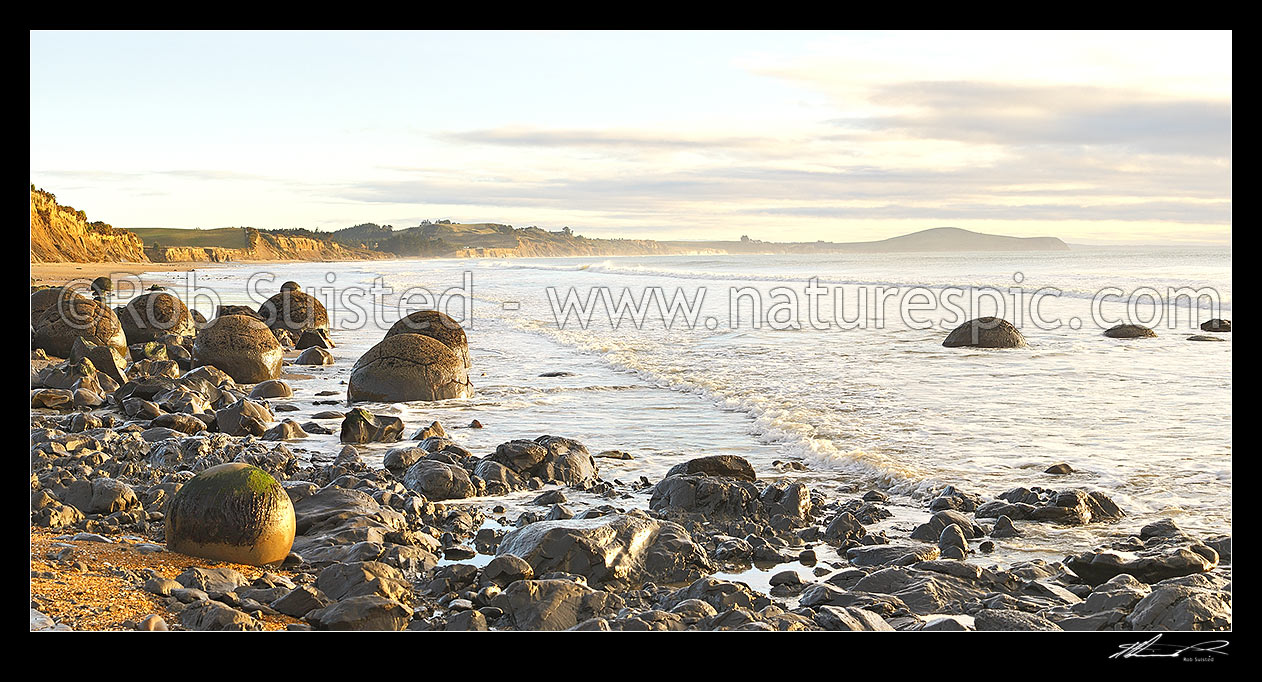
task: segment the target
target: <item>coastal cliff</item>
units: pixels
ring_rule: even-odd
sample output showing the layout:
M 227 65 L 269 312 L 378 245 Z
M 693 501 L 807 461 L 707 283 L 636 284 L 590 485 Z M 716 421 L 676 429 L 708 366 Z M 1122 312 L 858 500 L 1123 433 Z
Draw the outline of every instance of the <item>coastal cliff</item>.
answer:
M 115 228 L 103 222 L 89 222 L 85 213 L 72 207 L 59 205 L 54 194 L 32 187 L 30 195 L 30 237 L 31 263 L 78 262 L 148 262 L 141 239 L 131 232 Z

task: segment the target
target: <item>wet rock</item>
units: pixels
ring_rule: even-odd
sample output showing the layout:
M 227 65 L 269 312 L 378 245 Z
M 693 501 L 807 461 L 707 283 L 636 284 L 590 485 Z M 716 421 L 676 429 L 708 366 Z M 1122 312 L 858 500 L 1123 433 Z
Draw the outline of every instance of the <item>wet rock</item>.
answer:
M 436 310 L 419 310 L 411 313 L 397 321 L 386 334 L 386 337 L 401 334 L 416 334 L 430 338 L 450 348 L 465 368 L 471 368 L 471 364 L 466 334 L 458 322 L 446 314 Z
M 868 533 L 863 525 L 849 512 L 843 511 L 836 515 L 824 530 L 823 539 L 830 544 L 837 546 L 853 541 L 857 541 Z
M 935 559 L 940 555 L 940 551 L 936 546 L 916 544 L 888 544 L 851 548 L 846 550 L 846 557 L 853 566 L 909 565 L 922 561 Z
M 1018 537 L 1022 534 L 1017 530 L 1012 521 L 1008 516 L 1000 516 L 997 520 L 990 534 L 994 538 L 1003 538 Z
M 383 467 L 399 478 L 402 478 L 406 471 L 426 456 L 427 452 L 418 447 L 410 446 L 406 446 L 390 449 L 383 458 Z
M 1111 338 L 1131 339 L 1136 338 L 1149 338 L 1158 336 L 1152 329 L 1141 325 L 1126 324 L 1121 324 L 1113 326 L 1104 332 L 1105 336 Z
M 742 480 L 707 476 L 676 475 L 665 478 L 656 485 L 650 500 L 650 509 L 660 513 L 700 514 L 709 519 L 739 519 L 756 518 L 760 517 L 759 491 L 754 484 Z
M 1205 322 L 1200 325 L 1200 329 L 1203 331 L 1214 332 L 1231 332 L 1231 321 L 1222 319 L 1215 318 Z
M 1008 321 L 993 317 L 982 317 L 964 323 L 952 331 L 943 342 L 944 347 L 1020 348 L 1027 345 L 1021 333 Z
M 760 609 L 772 603 L 769 598 L 755 593 L 745 584 L 708 577 L 697 579 L 689 585 L 671 593 L 662 601 L 666 605 L 675 608 L 684 603 L 693 600 L 706 603 L 719 614 L 733 609 Z
M 1095 550 L 1068 557 L 1065 564 L 1086 583 L 1092 585 L 1099 585 L 1118 575 L 1126 574 L 1146 583 L 1152 584 L 1166 579 L 1206 572 L 1217 566 L 1217 556 L 1208 557 L 1187 546 L 1177 547 L 1160 546 L 1137 554 L 1107 550 Z
M 1125 620 L 1138 602 L 1151 593 L 1151 588 L 1130 575 L 1120 574 L 1097 586 L 1082 601 L 1072 604 L 1067 614 L 1055 620 L 1064 630 L 1087 631 L 1115 630 L 1124 629 Z
M 541 436 L 533 441 L 515 440 L 499 445 L 490 459 L 509 469 L 524 482 L 535 476 L 546 483 L 560 483 L 584 489 L 596 480 L 598 473 L 594 460 L 582 443 L 567 438 L 550 436 Z M 500 480 L 506 477 L 496 476 Z
M 659 582 L 678 582 L 693 579 L 711 569 L 704 552 L 684 529 L 676 524 L 628 514 L 618 514 L 592 519 L 576 519 L 536 522 L 510 533 L 499 543 L 497 554 L 518 556 L 530 564 L 536 575 L 557 571 L 581 575 L 592 585 L 599 587 L 606 584 L 633 585 L 648 580 Z
M 192 353 L 192 367 L 198 367 L 210 365 L 226 373 L 237 383 L 253 384 L 277 378 L 280 373 L 283 356 L 282 348 L 271 331 L 257 319 L 240 315 L 231 315 L 214 319 L 197 334 Z
M 1067 525 L 1082 525 L 1087 523 L 1116 521 L 1124 517 L 1124 512 L 1105 494 L 1099 491 L 1069 490 L 1057 493 L 1050 504 L 1038 508 L 1030 514 L 1030 519 Z
M 934 514 L 927 523 L 917 527 L 911 534 L 911 538 L 927 542 L 937 542 L 945 528 L 952 525 L 958 526 L 965 537 L 970 539 L 985 536 L 985 531 L 966 516 L 959 512 L 951 510 L 944 510 Z
M 420 429 L 410 438 L 413 440 L 422 441 L 431 438 L 446 438 L 447 434 L 440 423 L 434 420 L 430 425 Z
M 980 505 L 974 513 L 976 519 L 1006 517 L 1010 520 L 1022 520 L 1031 518 L 1038 507 L 1025 503 L 1011 503 L 997 500 Z
M 1066 475 L 1074 473 L 1074 471 L 1071 466 L 1065 463 L 1058 463 L 1047 468 L 1044 473 L 1055 475 Z
M 461 499 L 476 496 L 476 491 L 467 472 L 461 467 L 430 459 L 422 459 L 408 469 L 403 478 L 404 485 L 409 489 L 420 493 L 430 500 L 438 501 L 450 499 Z
M 974 620 L 976 630 L 981 631 L 1058 631 L 1063 629 L 1053 622 L 1039 616 L 1021 611 L 1006 609 L 984 609 L 976 614 Z
M 385 402 L 431 401 L 473 397 L 473 387 L 462 359 L 449 347 L 431 338 L 417 334 L 399 334 L 387 337 L 360 357 L 352 370 L 348 387 L 348 402 L 366 401 Z
M 451 617 L 443 628 L 448 631 L 486 631 L 489 629 L 486 617 L 480 611 L 474 610 L 467 610 L 456 614 Z
M 327 312 L 323 304 L 315 297 L 300 291 L 292 290 L 284 290 L 265 301 L 258 310 L 258 317 L 271 329 L 282 329 L 297 334 L 309 329 L 319 329 L 327 332 L 329 325 Z
M 387 416 L 376 416 L 361 408 L 354 408 L 347 413 L 341 427 L 341 443 L 391 442 L 401 440 L 404 424 L 400 418 Z
M 822 629 L 830 631 L 891 631 L 895 630 L 881 616 L 861 608 L 854 607 L 850 608 L 837 606 L 823 605 L 815 610 L 815 621 Z
M 299 424 L 291 419 L 287 419 L 266 430 L 261 437 L 264 440 L 293 440 L 305 438 L 309 436 Z
M 396 601 L 377 595 L 363 595 L 350 597 L 306 614 L 306 619 L 321 630 L 380 631 L 399 631 L 404 629 L 411 618 L 411 609 Z
M 1231 629 L 1231 592 L 1173 584 L 1156 585 L 1150 594 L 1140 600 L 1126 620 L 1132 630 L 1176 630 L 1181 631 L 1226 630 Z
M 312 348 L 325 349 L 330 349 L 336 346 L 329 337 L 328 331 L 324 329 L 313 329 L 309 328 L 302 331 L 294 345 L 296 350 L 304 350 Z
M 411 585 L 399 570 L 384 563 L 373 561 L 362 561 L 328 566 L 321 572 L 315 586 L 330 599 L 338 601 L 353 597 L 368 595 L 375 595 L 401 602 L 410 601 Z
M 751 464 L 744 458 L 732 455 L 717 455 L 692 459 L 687 462 L 676 465 L 669 470 L 665 477 L 680 475 L 699 476 L 703 475 L 730 478 L 752 482 L 757 480 L 756 474 Z
M 502 588 L 518 580 L 531 580 L 535 574 L 533 567 L 523 558 L 510 554 L 500 553 L 484 567 L 479 579 L 481 586 L 496 585 Z
M 266 429 L 266 425 L 272 422 L 274 417 L 270 410 L 262 404 L 249 399 L 243 398 L 215 412 L 215 420 L 219 431 L 226 434 L 237 436 L 247 435 L 262 436 Z
M 994 590 L 994 585 L 985 583 L 967 574 L 952 574 L 903 566 L 894 566 L 876 571 L 866 576 L 854 585 L 853 591 L 890 595 L 899 598 L 913 613 L 921 614 L 961 612 L 965 603 L 981 599 Z M 921 562 L 918 566 L 938 564 L 935 568 L 958 568 L 971 569 L 968 565 L 951 561 L 947 562 Z M 942 567 L 943 563 L 954 565 L 950 567 Z
M 932 511 L 953 510 L 963 512 L 972 512 L 976 510 L 981 500 L 980 496 L 964 493 L 951 486 L 947 486 L 930 503 L 928 508 Z
M 953 559 L 962 559 L 968 554 L 968 545 L 963 533 L 959 526 L 953 524 L 945 527 L 940 536 L 938 542 L 938 546 L 944 558 Z
M 314 366 L 326 366 L 334 364 L 335 360 L 331 353 L 323 348 L 317 347 L 309 347 L 300 354 L 295 360 L 295 365 Z
M 293 396 L 293 390 L 286 382 L 276 379 L 259 382 L 251 392 L 249 396 L 252 399 L 280 398 Z
M 540 630 L 551 631 L 568 629 L 590 619 L 615 612 L 624 605 L 622 600 L 615 595 L 601 591 L 597 591 L 573 581 L 561 579 L 521 580 L 511 584 L 493 600 L 492 605 L 502 610 L 508 622 L 521 630 Z

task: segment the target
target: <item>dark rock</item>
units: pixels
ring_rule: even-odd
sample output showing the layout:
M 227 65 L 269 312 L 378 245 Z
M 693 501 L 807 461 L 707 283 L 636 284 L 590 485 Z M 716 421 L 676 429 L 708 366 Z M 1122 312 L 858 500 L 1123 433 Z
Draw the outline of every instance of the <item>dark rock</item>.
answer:
M 321 630 L 380 631 L 399 631 L 404 629 L 411 617 L 411 609 L 394 600 L 373 594 L 350 597 L 325 607 L 310 612 L 305 618 Z
M 1005 609 L 985 609 L 975 614 L 975 628 L 979 631 L 1058 631 L 1063 629 L 1051 621 L 1036 615 L 1015 610 Z
M 215 601 L 205 600 L 195 602 L 180 612 L 180 624 L 190 630 L 213 631 L 263 631 L 263 623 L 245 613 Z
M 430 459 L 422 459 L 408 469 L 403 478 L 404 485 L 409 489 L 420 493 L 430 500 L 438 501 L 450 499 L 461 499 L 476 496 L 476 491 L 467 472 L 461 467 Z
M 1105 337 L 1126 339 L 1155 337 L 1158 335 L 1151 329 L 1142 325 L 1126 324 L 1120 324 L 1106 330 L 1104 333 Z
M 387 402 L 430 401 L 473 397 L 473 388 L 463 361 L 451 348 L 431 338 L 417 334 L 397 334 L 385 338 L 362 356 L 353 367 L 348 386 L 348 402 L 366 401 Z
M 732 455 L 717 455 L 692 459 L 687 462 L 676 465 L 669 470 L 665 477 L 680 475 L 698 476 L 703 475 L 730 478 L 753 482 L 757 480 L 756 474 L 751 464 L 744 458 Z
M 373 415 L 362 408 L 354 408 L 347 413 L 341 427 L 341 442 L 346 443 L 389 442 L 400 440 L 403 430 L 403 421 L 397 417 Z
M 935 512 L 928 522 L 917 527 L 911 534 L 911 538 L 927 542 L 936 542 L 940 537 L 943 531 L 947 526 L 954 525 L 958 526 L 966 538 L 979 538 L 985 535 L 985 531 L 966 516 L 957 511 L 949 510 Z
M 594 519 L 576 519 L 536 522 L 508 534 L 498 545 L 497 554 L 519 556 L 531 565 L 536 575 L 557 571 L 580 575 L 597 588 L 606 584 L 635 585 L 646 580 L 658 582 L 679 582 L 693 579 L 711 569 L 703 550 L 693 542 L 686 530 L 676 524 L 638 516 L 618 514 Z
M 946 347 L 1018 348 L 1027 346 L 1025 339 L 1013 325 L 1005 320 L 993 317 L 983 317 L 966 322 L 955 329 L 947 336 L 942 345 Z
M 257 319 L 240 315 L 230 315 L 217 318 L 209 323 L 197 334 L 192 353 L 192 367 L 198 367 L 210 365 L 228 374 L 237 383 L 253 384 L 277 378 L 280 373 L 283 356 L 282 348 L 271 331 Z
M 552 631 L 569 629 L 589 619 L 613 613 L 623 606 L 622 598 L 607 592 L 597 591 L 573 581 L 561 579 L 520 580 L 511 584 L 493 600 L 493 606 L 503 611 L 508 622 L 521 630 L 537 630 Z

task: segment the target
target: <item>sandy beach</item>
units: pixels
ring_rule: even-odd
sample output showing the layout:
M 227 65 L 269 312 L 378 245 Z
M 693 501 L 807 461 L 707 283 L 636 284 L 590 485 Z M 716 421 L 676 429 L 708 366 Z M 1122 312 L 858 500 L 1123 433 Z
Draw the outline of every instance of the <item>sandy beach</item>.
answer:
M 194 269 L 204 269 L 220 267 L 219 263 L 196 262 L 154 263 L 155 262 L 115 263 L 91 262 L 87 263 L 61 262 L 57 263 L 30 263 L 30 286 L 61 286 L 75 280 L 85 279 L 89 281 L 101 276 L 122 277 L 130 275 L 138 276 L 142 273 L 163 272 L 184 272 Z M 142 279 L 143 286 L 148 287 L 155 281 Z

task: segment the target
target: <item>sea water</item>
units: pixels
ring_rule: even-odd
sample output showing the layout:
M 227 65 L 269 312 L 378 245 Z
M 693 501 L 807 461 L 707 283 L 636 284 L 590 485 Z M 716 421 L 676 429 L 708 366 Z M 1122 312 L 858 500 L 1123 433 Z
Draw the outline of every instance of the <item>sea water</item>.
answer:
M 1067 252 L 912 254 L 709 255 L 602 258 L 411 260 L 329 263 L 237 264 L 195 271 L 196 287 L 213 291 L 221 303 L 255 305 L 289 279 L 325 301 L 333 320 L 333 367 L 288 367 L 299 411 L 278 414 L 301 422 L 330 407 L 316 401 L 343 400 L 351 366 L 408 309 L 441 307 L 463 324 L 469 339 L 475 397 L 436 403 L 364 404 L 371 412 L 400 416 L 410 432 L 439 419 L 456 441 L 480 456 L 507 440 L 550 434 L 576 438 L 593 453 L 619 449 L 634 459 L 597 459 L 602 477 L 629 483 L 643 476 L 654 483 L 674 464 L 702 455 L 733 454 L 748 458 L 763 478 L 796 480 L 841 500 L 878 488 L 892 495 L 895 517 L 879 526 L 898 536 L 928 518 L 926 503 L 946 485 L 989 497 L 1016 486 L 1103 489 L 1129 514 L 1125 522 L 1072 528 L 1020 523 L 1025 537 L 1001 542 L 1000 558 L 1059 558 L 1164 516 L 1199 534 L 1231 533 L 1232 334 L 1208 334 L 1197 327 L 1211 317 L 1231 318 L 1231 253 L 1229 248 L 1077 247 Z M 963 320 L 994 313 L 1016 323 L 1029 345 L 1018 349 L 944 348 L 941 340 Z M 303 458 L 326 463 L 340 448 L 335 433 L 290 443 Z M 1111 339 L 1102 330 L 1120 321 L 1153 327 L 1157 338 Z M 185 275 L 157 273 L 182 295 L 189 290 Z M 623 506 L 648 506 L 646 491 L 611 502 Z M 1070 464 L 1076 473 L 1055 477 L 1042 471 L 1058 461 Z M 390 444 L 362 447 L 366 460 L 378 462 Z M 1197 334 L 1225 339 L 1221 342 L 1189 341 Z M 209 316 L 208 297 L 192 302 Z M 805 470 L 784 469 L 782 462 L 801 462 Z M 521 503 L 536 493 L 518 493 L 511 501 Z M 477 418 L 485 429 L 460 428 Z

